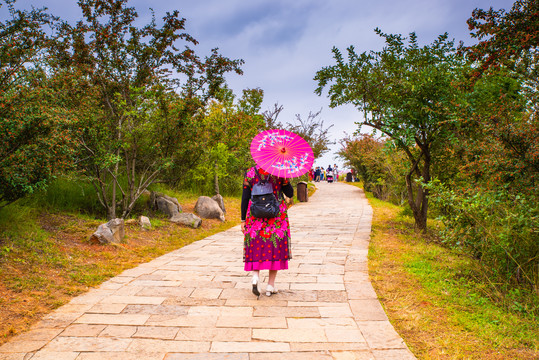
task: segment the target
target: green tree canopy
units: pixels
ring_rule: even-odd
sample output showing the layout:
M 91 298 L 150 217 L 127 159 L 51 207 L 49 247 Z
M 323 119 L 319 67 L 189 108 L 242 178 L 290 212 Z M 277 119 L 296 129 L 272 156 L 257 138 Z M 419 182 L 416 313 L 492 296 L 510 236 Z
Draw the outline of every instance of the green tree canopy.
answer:
M 421 179 L 426 182 L 430 181 L 433 154 L 450 135 L 451 123 L 454 119 L 455 108 L 459 102 L 459 92 L 454 83 L 463 76 L 464 61 L 458 54 L 453 41 L 449 40 L 447 34 L 440 35 L 432 44 L 420 47 L 415 33 L 411 33 L 408 39 L 398 35 L 385 34 L 376 28 L 376 33 L 385 39 L 386 46 L 380 51 L 373 51 L 357 54 L 353 46 L 347 48 L 347 59 L 336 47 L 332 50 L 336 64 L 323 68 L 316 73 L 315 80 L 319 83 L 316 92 L 319 96 L 327 88 L 331 107 L 347 104 L 352 104 L 363 113 L 364 119 L 359 125 L 367 125 L 388 136 L 408 156 L 409 168 L 406 178 L 408 194 L 408 202 L 414 215 L 416 226 L 420 229 L 426 229 L 428 205 L 428 190 L 415 183 L 414 179 Z
M 138 14 L 134 8 L 127 6 L 127 0 L 79 0 L 78 4 L 82 10 L 83 18 L 74 24 L 65 22 L 60 26 L 59 37 L 53 48 L 50 63 L 57 76 L 65 76 L 67 72 L 80 80 L 70 93 L 77 94 L 79 87 L 87 88 L 84 97 L 94 96 L 92 113 L 75 106 L 71 110 L 78 112 L 82 130 L 79 142 L 81 151 L 78 164 L 83 168 L 95 187 L 101 203 L 106 210 L 108 218 L 126 217 L 131 211 L 138 197 L 166 170 L 189 153 L 177 150 L 183 146 L 183 142 L 196 143 L 196 139 L 191 137 L 196 131 L 194 114 L 211 98 L 224 83 L 224 73 L 231 71 L 240 72 L 241 60 L 231 60 L 220 55 L 215 48 L 205 60 L 200 59 L 189 46 L 198 44 L 196 40 L 185 31 L 186 20 L 180 17 L 179 11 L 167 12 L 159 22 L 154 15 L 147 25 L 139 26 Z
M 260 107 L 263 100 L 263 91 L 259 89 L 247 89 L 243 91 L 243 96 L 235 101 L 235 95 L 228 89 L 222 89 L 220 95 L 221 101 L 214 100 L 209 102 L 204 112 L 199 114 L 201 126 L 197 139 L 198 147 L 197 152 L 198 162 L 189 171 L 190 182 L 198 182 L 201 188 L 206 189 L 210 194 L 209 185 L 213 179 L 213 189 L 215 193 L 220 194 L 220 187 L 224 187 L 227 193 L 234 193 L 241 189 L 237 184 L 242 182 L 238 178 L 244 174 L 252 162 L 250 151 L 250 143 L 257 133 L 264 129 L 264 119 L 260 112 Z

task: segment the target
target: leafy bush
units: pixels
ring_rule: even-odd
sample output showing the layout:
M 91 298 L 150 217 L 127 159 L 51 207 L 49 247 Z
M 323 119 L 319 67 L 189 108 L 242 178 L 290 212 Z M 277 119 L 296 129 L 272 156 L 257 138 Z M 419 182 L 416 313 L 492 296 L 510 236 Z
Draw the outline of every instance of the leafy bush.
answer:
M 407 195 L 405 182 L 406 164 L 407 160 L 402 152 L 394 147 L 392 143 L 383 139 L 376 138 L 372 135 L 362 134 L 354 138 L 346 138 L 341 141 L 342 148 L 339 152 L 339 156 L 344 160 L 346 165 L 352 168 L 362 180 L 366 191 L 372 192 L 375 197 L 379 199 L 392 202 L 396 204 L 401 205 L 406 202 Z
M 539 204 L 537 196 L 529 195 L 513 194 L 504 187 L 493 190 L 487 190 L 478 188 L 460 191 L 452 190 L 436 182 L 427 185 L 433 192 L 431 199 L 435 205 L 443 207 L 444 211 L 440 218 L 446 226 L 442 233 L 442 241 L 447 245 L 465 252 L 479 260 L 486 274 L 492 279 L 490 284 L 513 285 L 523 285 L 533 293 L 539 294 L 539 242 L 537 241 L 539 232 Z M 498 290 L 504 293 L 504 286 L 496 286 Z

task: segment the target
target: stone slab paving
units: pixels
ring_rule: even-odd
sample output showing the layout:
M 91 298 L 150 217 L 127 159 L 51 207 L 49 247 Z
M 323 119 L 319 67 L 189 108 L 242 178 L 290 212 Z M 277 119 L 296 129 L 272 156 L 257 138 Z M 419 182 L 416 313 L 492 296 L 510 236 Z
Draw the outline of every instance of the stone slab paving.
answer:
M 127 271 L 56 310 L 26 332 L 0 347 L 0 359 L 27 360 L 104 360 L 108 359 L 193 360 L 258 360 L 275 359 L 294 360 L 415 359 L 390 323 L 373 290 L 367 272 L 367 253 L 373 212 L 361 190 L 346 184 L 317 182 L 318 191 L 305 203 L 297 204 L 289 210 L 292 235 L 292 258 L 288 270 L 279 272 L 276 283 L 279 293 L 270 297 L 262 295 L 258 301 L 250 291 L 250 274 L 243 271 L 242 254 L 242 236 L 239 226 L 196 242 Z M 261 289 L 265 289 L 268 271 L 263 271 Z

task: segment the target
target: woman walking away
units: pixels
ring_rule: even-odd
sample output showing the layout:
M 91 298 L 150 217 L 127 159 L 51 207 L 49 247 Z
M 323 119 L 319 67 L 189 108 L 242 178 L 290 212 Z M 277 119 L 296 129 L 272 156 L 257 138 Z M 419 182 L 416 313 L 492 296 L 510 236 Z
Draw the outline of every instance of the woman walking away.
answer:
M 282 194 L 290 198 L 293 197 L 293 188 L 287 179 L 277 177 L 257 167 L 252 167 L 247 171 L 243 184 L 243 190 L 241 208 L 241 229 L 244 235 L 244 271 L 253 271 L 252 284 L 252 291 L 258 298 L 260 294 L 258 287 L 260 270 L 270 270 L 266 290 L 267 297 L 278 292 L 275 286 L 275 281 L 278 270 L 288 269 L 288 261 L 291 257 L 290 231 L 287 212 L 287 207 Z M 268 217 L 261 217 L 258 213 L 259 201 L 277 200 L 274 207 L 277 211 Z M 267 193 L 260 190 L 264 188 L 268 189 L 269 197 L 265 197 L 260 193 Z

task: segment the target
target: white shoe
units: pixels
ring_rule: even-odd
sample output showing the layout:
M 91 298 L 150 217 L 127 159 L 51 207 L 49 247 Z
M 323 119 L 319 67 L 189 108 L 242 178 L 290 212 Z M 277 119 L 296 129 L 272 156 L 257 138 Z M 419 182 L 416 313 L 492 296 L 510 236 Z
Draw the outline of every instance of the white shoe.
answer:
M 257 296 L 257 299 L 260 295 L 260 291 L 259 293 L 258 286 L 259 278 L 257 276 L 253 276 L 252 281 L 252 291 L 255 296 Z
M 267 285 L 266 290 L 266 296 L 270 297 L 273 293 L 274 294 L 278 293 L 278 290 L 272 286 L 271 285 Z

